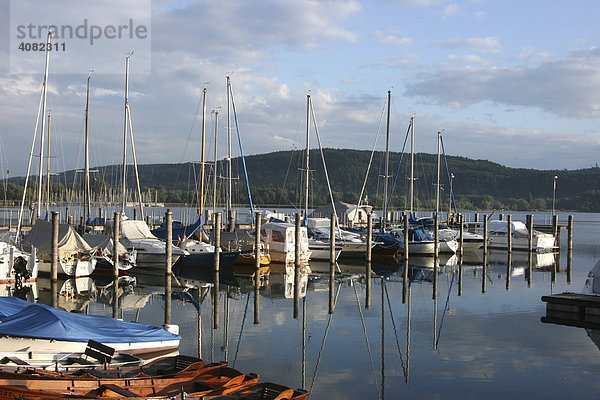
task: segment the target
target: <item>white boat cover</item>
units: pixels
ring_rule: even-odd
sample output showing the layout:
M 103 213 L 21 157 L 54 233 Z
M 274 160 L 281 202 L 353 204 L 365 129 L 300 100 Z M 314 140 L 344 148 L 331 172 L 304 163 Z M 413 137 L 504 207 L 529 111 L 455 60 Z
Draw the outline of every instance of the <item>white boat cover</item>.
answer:
M 52 223 L 44 220 L 38 219 L 29 233 L 25 238 L 24 243 L 32 246 L 37 249 L 37 256 L 40 258 L 46 258 L 51 257 L 52 245 Z M 93 249 L 69 224 L 59 224 L 58 245 L 58 257 L 63 258 L 79 252 L 85 252 L 90 253 Z
M 489 220 L 487 226 L 488 231 L 493 232 L 507 232 L 507 221 L 505 220 L 499 221 L 501 220 Z M 511 232 L 520 231 L 527 232 L 527 227 L 523 222 L 519 221 L 511 221 Z
M 137 220 L 125 220 L 120 222 L 120 227 L 122 236 L 129 240 L 153 239 L 160 240 L 151 233 L 149 228 L 145 221 Z

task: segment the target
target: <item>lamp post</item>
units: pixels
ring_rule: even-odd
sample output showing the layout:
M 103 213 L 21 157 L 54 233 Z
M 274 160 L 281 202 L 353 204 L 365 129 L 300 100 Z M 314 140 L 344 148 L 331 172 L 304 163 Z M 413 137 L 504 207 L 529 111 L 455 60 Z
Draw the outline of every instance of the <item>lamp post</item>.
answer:
M 552 213 L 553 217 L 555 214 L 555 209 L 556 193 L 556 189 L 558 176 L 555 175 L 553 179 L 553 198 Z

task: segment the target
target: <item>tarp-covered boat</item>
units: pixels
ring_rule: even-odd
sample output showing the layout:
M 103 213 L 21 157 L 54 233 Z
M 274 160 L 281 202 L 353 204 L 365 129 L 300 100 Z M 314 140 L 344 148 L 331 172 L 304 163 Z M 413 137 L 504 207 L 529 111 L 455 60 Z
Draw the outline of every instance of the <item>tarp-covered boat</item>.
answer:
M 87 344 L 90 339 L 111 347 L 120 352 L 128 352 L 134 354 L 139 354 L 168 351 L 177 351 L 181 337 L 171 333 L 161 328 L 135 322 L 127 322 L 103 316 L 90 315 L 71 313 L 38 303 L 18 302 L 9 297 L 0 297 L 0 312 L 6 314 L 0 318 L 0 351 L 19 351 L 24 350 L 36 352 L 84 352 Z

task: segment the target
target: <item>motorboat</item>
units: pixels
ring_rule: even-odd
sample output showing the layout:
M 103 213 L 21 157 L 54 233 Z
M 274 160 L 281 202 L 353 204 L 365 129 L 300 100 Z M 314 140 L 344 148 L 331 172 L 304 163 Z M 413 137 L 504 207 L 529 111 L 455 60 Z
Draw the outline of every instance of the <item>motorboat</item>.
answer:
M 508 243 L 508 221 L 504 220 L 490 220 L 487 224 L 487 235 L 488 241 L 487 248 L 507 249 Z M 511 221 L 510 232 L 512 239 L 512 250 L 529 250 L 529 231 L 526 225 L 520 221 Z M 556 249 L 555 243 L 556 241 L 554 235 L 534 230 L 532 234 L 532 251 L 552 251 Z M 471 222 L 464 225 L 472 232 L 483 235 L 483 222 Z
M 261 236 L 269 250 L 271 258 L 271 262 L 280 263 L 295 263 L 295 225 L 287 222 L 275 222 L 271 221 L 262 225 L 261 230 Z M 306 227 L 300 227 L 299 259 L 301 263 L 308 263 L 311 253 L 309 247 L 308 235 Z
M 147 266 L 164 266 L 166 262 L 166 249 L 165 242 L 161 240 L 151 233 L 145 221 L 137 220 L 131 220 L 128 219 L 120 221 L 120 231 L 122 236 L 121 241 L 128 251 L 137 251 L 137 264 Z M 172 261 L 173 265 L 177 261 L 179 257 L 189 254 L 173 244 L 169 244 L 171 247 Z

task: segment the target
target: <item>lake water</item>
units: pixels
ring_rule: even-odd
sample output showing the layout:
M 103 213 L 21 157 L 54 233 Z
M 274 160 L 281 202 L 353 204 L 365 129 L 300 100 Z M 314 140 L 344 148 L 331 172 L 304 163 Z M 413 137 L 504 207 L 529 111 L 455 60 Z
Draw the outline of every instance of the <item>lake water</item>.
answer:
M 198 355 L 198 314 L 202 317 L 201 354 L 205 360 L 226 360 L 239 371 L 260 373 L 261 380 L 310 389 L 312 399 L 420 399 L 425 398 L 496 399 L 519 398 L 538 399 L 596 399 L 600 390 L 600 349 L 583 328 L 541 323 L 546 310 L 541 296 L 569 291 L 581 291 L 587 274 L 600 257 L 600 214 L 575 213 L 571 272 L 567 273 L 566 229 L 562 233 L 562 252 L 558 255 L 534 256 L 530 275 L 527 253 L 514 252 L 507 281 L 506 252 L 490 251 L 485 276 L 481 259 L 472 255 L 461 264 L 454 259 L 443 257 L 434 294 L 432 270 L 427 259 L 414 259 L 409 270 L 408 297 L 403 304 L 403 263 L 388 262 L 375 264 L 371 280 L 370 307 L 366 309 L 367 289 L 364 265 L 341 263 L 335 282 L 335 312 L 329 315 L 329 278 L 327 273 L 306 275 L 307 289 L 299 304 L 299 317 L 294 319 L 294 301 L 284 289 L 294 279 L 280 267 L 273 271 L 261 289 L 259 324 L 254 324 L 254 294 L 251 279 L 239 279 L 240 287 L 221 287 L 219 299 L 219 329 L 212 329 L 212 305 L 210 294 L 198 303 L 198 291 L 173 289 L 171 323 L 179 325 L 182 339 L 180 353 Z M 136 285 L 124 291 L 121 301 L 123 318 L 156 325 L 163 324 L 165 302 L 161 279 L 139 276 Z M 65 290 L 71 285 L 72 293 L 61 295 L 60 305 L 69 309 L 110 316 L 113 311 L 101 282 L 85 280 L 61 282 Z M 44 303 L 50 296 L 41 279 L 35 295 Z M 512 213 L 513 219 L 525 221 L 524 214 Z M 313 272 L 329 266 L 312 263 Z M 567 224 L 567 214 L 560 214 L 560 224 Z M 536 215 L 536 223 L 547 216 Z M 557 261 L 558 273 L 552 273 Z

